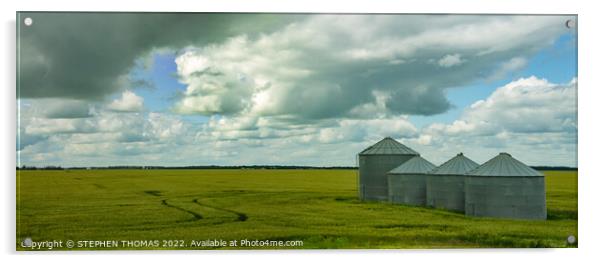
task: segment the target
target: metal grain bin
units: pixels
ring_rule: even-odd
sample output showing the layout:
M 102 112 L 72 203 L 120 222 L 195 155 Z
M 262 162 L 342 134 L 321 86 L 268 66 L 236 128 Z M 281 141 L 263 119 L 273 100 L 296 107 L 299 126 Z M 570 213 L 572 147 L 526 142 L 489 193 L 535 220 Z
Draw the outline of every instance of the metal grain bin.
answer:
M 545 182 L 542 174 L 517 160 L 513 158 L 507 153 L 500 153 L 499 155 L 470 172 L 465 177 L 465 214 L 469 216 L 527 219 L 534 219 L 545 220 L 547 216 L 546 207 Z
M 420 156 L 416 156 L 406 162 L 388 173 L 389 189 L 389 202 L 395 203 L 424 206 L 426 203 L 426 175 L 437 167 Z
M 480 166 L 475 162 L 463 155 L 463 153 L 460 153 L 432 171 L 426 178 L 426 190 L 427 206 L 451 210 L 464 212 L 465 207 L 464 176 L 466 173 Z
M 359 153 L 358 157 L 359 161 L 359 197 L 361 200 L 384 201 L 388 200 L 388 189 L 387 172 L 400 165 L 415 156 L 419 156 L 419 153 L 389 137 L 387 137 Z

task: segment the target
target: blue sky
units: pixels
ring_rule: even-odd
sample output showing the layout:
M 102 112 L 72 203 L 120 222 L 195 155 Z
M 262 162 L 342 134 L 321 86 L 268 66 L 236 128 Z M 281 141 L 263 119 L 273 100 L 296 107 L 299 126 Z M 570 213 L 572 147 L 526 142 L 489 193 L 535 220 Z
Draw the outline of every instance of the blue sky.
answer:
M 570 32 L 562 35 L 554 41 L 553 45 L 543 49 L 528 59 L 527 66 L 510 74 L 501 79 L 493 81 L 481 80 L 477 80 L 472 84 L 448 90 L 447 97 L 455 107 L 444 113 L 431 116 L 416 116 L 412 118 L 417 126 L 422 127 L 435 122 L 443 122 L 447 123 L 451 122 L 459 117 L 464 109 L 478 100 L 486 99 L 494 91 L 505 84 L 522 77 L 539 76 L 544 78 L 554 83 L 567 83 L 577 76 L 577 68 L 576 37 L 574 33 Z
M 412 16 L 346 15 L 192 15 L 183 17 L 167 14 L 149 17 L 142 14 L 31 14 L 41 25 L 20 30 L 20 123 L 17 148 L 20 163 L 30 165 L 119 165 L 132 164 L 185 165 L 208 164 L 234 165 L 251 164 L 354 165 L 355 153 L 386 136 L 394 137 L 435 163 L 441 163 L 461 150 L 481 163 L 501 151 L 512 153 L 527 164 L 576 166 L 576 30 L 563 25 L 572 16 L 458 16 L 416 15 Z M 100 30 L 106 27 L 106 34 L 93 34 L 74 23 L 81 19 L 97 23 Z M 61 38 L 41 32 L 62 31 Z M 65 40 L 72 44 L 70 49 L 60 48 Z M 194 26 L 214 22 L 212 28 Z

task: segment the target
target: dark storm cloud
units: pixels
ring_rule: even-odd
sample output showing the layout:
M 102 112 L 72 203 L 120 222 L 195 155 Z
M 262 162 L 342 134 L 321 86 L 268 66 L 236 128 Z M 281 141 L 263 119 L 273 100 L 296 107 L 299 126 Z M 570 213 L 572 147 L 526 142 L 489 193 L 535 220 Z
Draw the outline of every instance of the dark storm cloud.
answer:
M 154 48 L 181 48 L 188 45 L 201 45 L 223 40 L 228 37 L 242 33 L 253 34 L 259 31 L 269 31 L 273 28 L 281 25 L 283 21 L 290 21 L 302 17 L 293 15 L 285 16 L 263 15 L 211 14 L 95 13 L 20 13 L 20 18 L 31 17 L 34 22 L 32 26 L 20 26 L 18 83 L 21 98 L 39 98 L 56 97 L 99 100 L 124 88 L 125 83 L 118 78 L 126 75 L 135 64 L 136 59 L 146 54 Z M 144 83 L 133 83 L 134 86 Z

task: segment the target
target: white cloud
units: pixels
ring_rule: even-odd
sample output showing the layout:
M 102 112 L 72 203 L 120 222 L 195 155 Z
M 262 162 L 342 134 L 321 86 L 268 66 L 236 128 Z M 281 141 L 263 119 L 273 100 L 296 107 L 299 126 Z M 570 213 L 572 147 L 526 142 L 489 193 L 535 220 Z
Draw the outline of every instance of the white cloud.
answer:
M 461 55 L 456 53 L 456 54 L 451 55 L 447 55 L 442 58 L 438 61 L 438 65 L 446 68 L 459 65 L 465 62 L 461 57 Z
M 551 44 L 564 29 L 555 25 L 564 21 L 562 17 L 548 16 L 418 16 L 407 17 L 353 15 L 339 16 L 319 15 L 291 24 L 280 30 L 255 37 L 240 35 L 219 43 L 198 47 L 190 47 L 176 59 L 180 81 L 188 87 L 174 107 L 175 112 L 186 114 L 220 115 L 285 116 L 298 121 L 348 117 L 366 117 L 362 113 L 377 108 L 388 114 L 406 114 L 429 115 L 445 112 L 450 106 L 445 96 L 445 89 L 460 86 L 475 80 L 483 72 L 499 70 L 505 72 L 516 70 L 526 63 L 523 57 Z M 426 62 L 433 57 L 441 58 L 433 63 Z M 387 95 L 386 100 L 373 94 Z M 509 61 L 499 66 L 495 64 L 505 60 Z M 441 73 L 440 67 L 451 69 Z
M 143 105 L 144 99 L 141 97 L 130 91 L 126 90 L 122 94 L 121 98 L 113 100 L 110 104 L 107 105 L 107 108 L 114 111 L 123 112 L 134 112 L 143 110 Z
M 182 120 L 171 117 L 163 114 L 150 112 L 147 121 L 148 124 L 145 130 L 156 138 L 160 140 L 168 140 L 170 139 L 175 140 L 182 139 L 178 137 L 184 134 L 186 129 L 185 124 Z
M 521 78 L 496 89 L 487 99 L 477 101 L 468 107 L 459 119 L 448 125 L 437 123 L 431 124 L 426 128 L 426 132 L 435 133 L 447 136 L 468 135 L 493 135 L 503 132 L 525 133 L 538 132 L 576 132 L 576 80 L 566 84 L 557 84 L 551 83 L 546 80 L 532 76 L 528 78 Z
M 417 143 L 421 145 L 427 145 L 431 144 L 432 138 L 432 136 L 427 134 L 421 134 L 416 140 Z
M 50 119 L 34 117 L 26 124 L 24 132 L 30 135 L 46 135 L 60 133 L 85 133 L 92 132 L 94 129 L 92 120 L 86 119 Z
M 486 99 L 478 101 L 466 108 L 461 116 L 450 124 L 434 123 L 421 130 L 420 138 L 410 140 L 416 144 L 418 149 L 431 153 L 431 157 L 438 162 L 444 161 L 447 157 L 455 152 L 464 151 L 474 155 L 475 160 L 483 161 L 499 152 L 506 151 L 518 156 L 527 163 L 535 165 L 576 165 L 576 160 L 570 157 L 576 156 L 577 111 L 576 100 L 576 80 L 563 84 L 556 84 L 543 79 L 532 76 L 528 78 L 520 78 L 497 89 Z M 554 156 L 546 157 L 544 161 L 540 156 Z
M 20 101 L 20 118 L 17 149 L 20 157 L 19 162 L 49 164 L 89 165 L 98 161 L 108 165 L 115 165 L 121 161 L 134 160 L 138 157 L 145 162 L 147 155 L 160 155 L 170 149 L 178 149 L 183 145 L 195 143 L 194 138 L 196 128 L 192 128 L 192 124 L 182 121 L 180 117 L 169 114 L 151 112 L 147 114 L 135 112 L 119 112 L 100 109 L 88 118 L 51 118 L 46 116 L 38 110 L 49 104 L 47 99 L 29 99 L 25 101 Z
M 372 141 L 380 139 L 387 136 L 397 138 L 409 138 L 417 136 L 417 128 L 404 117 L 398 117 L 400 118 L 384 119 L 360 120 L 343 120 L 339 121 L 338 125 L 333 127 L 320 129 L 319 133 L 314 136 L 316 140 L 323 143 L 344 142 L 350 142 L 348 141 L 359 142 Z
M 492 81 L 501 79 L 508 75 L 518 71 L 526 67 L 528 62 L 526 58 L 522 57 L 514 57 L 500 64 L 496 70 L 488 77 L 488 80 Z
M 513 132 L 553 132 L 572 131 L 576 130 L 576 80 L 566 84 L 557 84 L 551 83 L 546 80 L 532 76 L 528 78 L 521 78 L 497 89 L 488 99 L 472 104 L 462 117 L 467 122 L 478 127 L 486 123 L 495 127 L 499 130 L 507 130 Z

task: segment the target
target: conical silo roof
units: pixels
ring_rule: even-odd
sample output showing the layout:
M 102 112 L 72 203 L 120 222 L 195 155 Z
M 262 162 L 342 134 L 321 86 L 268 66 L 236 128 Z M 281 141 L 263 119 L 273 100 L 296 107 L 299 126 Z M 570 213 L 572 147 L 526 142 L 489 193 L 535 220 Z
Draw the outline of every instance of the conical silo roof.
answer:
M 385 137 L 385 138 L 373 145 L 367 148 L 358 154 L 363 155 L 403 155 L 401 154 L 410 155 L 419 155 L 419 153 L 408 147 L 389 137 Z
M 401 165 L 395 168 L 388 173 L 392 174 L 425 174 L 431 172 L 436 166 L 425 159 L 419 156 L 415 156 L 407 161 Z
M 444 163 L 435 169 L 431 172 L 432 174 L 447 175 L 461 175 L 471 171 L 478 167 L 478 163 L 475 162 L 463 155 L 463 153 L 460 153 Z
M 486 162 L 474 170 L 468 173 L 468 175 L 475 176 L 515 176 L 519 177 L 530 176 L 542 176 L 544 175 L 521 162 L 513 158 L 510 154 L 506 153 L 500 153 L 499 155 Z

